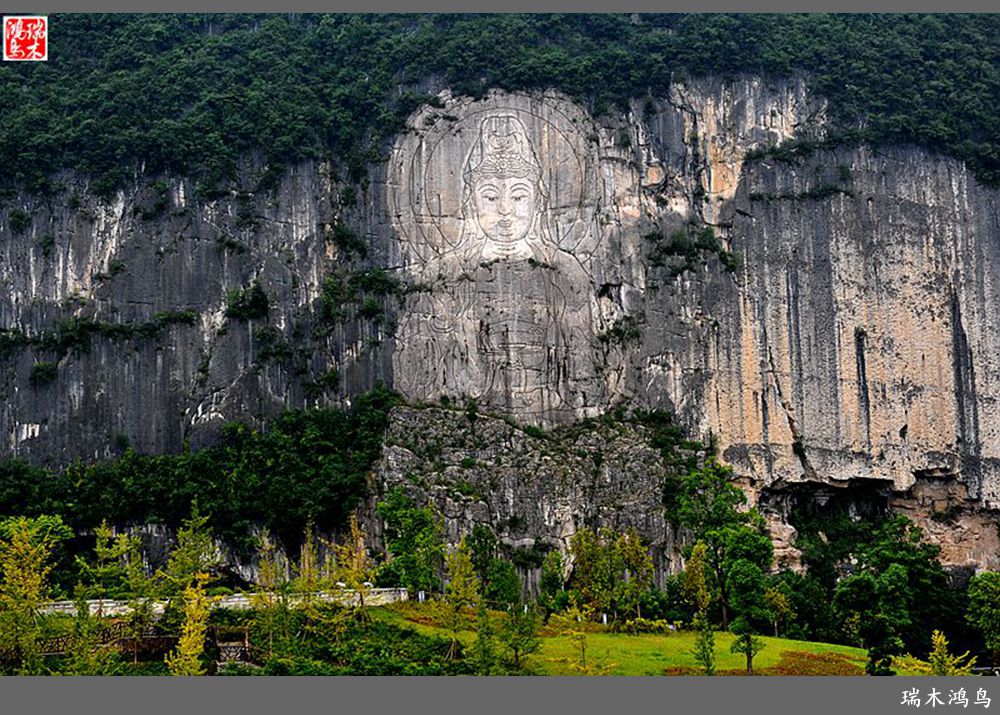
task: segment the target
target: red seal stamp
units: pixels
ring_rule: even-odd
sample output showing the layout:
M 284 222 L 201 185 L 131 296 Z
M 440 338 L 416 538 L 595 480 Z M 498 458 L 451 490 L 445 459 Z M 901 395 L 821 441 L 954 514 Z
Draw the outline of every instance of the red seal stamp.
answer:
M 44 61 L 48 60 L 47 43 L 48 36 L 46 16 L 3 16 L 3 61 Z

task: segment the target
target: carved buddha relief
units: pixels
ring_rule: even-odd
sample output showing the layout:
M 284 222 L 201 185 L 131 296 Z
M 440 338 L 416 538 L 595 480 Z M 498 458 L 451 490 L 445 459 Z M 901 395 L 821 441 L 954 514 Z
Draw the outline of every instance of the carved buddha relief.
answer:
M 410 398 L 432 400 L 445 396 L 476 398 L 484 404 L 538 422 L 567 421 L 588 414 L 597 404 L 591 279 L 580 260 L 559 243 L 579 245 L 589 229 L 581 220 L 583 161 L 571 138 L 547 116 L 514 104 L 479 109 L 473 102 L 455 127 L 431 129 L 424 137 L 397 145 L 392 188 L 398 190 L 395 207 L 405 273 L 423 289 L 411 294 L 399 326 L 393 367 L 398 388 Z

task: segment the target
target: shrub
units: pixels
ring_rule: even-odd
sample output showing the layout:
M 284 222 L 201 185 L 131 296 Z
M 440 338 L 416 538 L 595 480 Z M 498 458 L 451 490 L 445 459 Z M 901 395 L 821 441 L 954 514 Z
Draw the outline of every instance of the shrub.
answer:
M 239 289 L 235 289 L 227 294 L 225 302 L 225 315 L 229 318 L 239 320 L 252 320 L 266 317 L 269 307 L 269 299 L 259 281 L 254 281 L 250 286 Z
M 40 385 L 48 383 L 52 381 L 57 377 L 58 369 L 56 363 L 50 362 L 37 362 L 32 367 L 30 379 L 33 384 Z
M 24 233 L 31 224 L 31 216 L 23 210 L 18 208 L 14 208 L 9 211 L 8 215 L 9 225 L 13 234 L 18 235 Z

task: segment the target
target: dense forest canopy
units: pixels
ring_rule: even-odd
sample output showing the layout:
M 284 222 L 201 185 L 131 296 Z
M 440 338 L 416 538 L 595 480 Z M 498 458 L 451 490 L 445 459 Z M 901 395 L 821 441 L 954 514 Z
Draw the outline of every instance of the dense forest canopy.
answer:
M 474 97 L 493 87 L 515 90 L 556 88 L 584 103 L 597 116 L 632 98 L 663 95 L 671 82 L 688 76 L 754 74 L 776 77 L 807 71 L 814 91 L 828 99 L 835 136 L 843 140 L 919 143 L 964 159 L 981 180 L 997 184 L 1000 174 L 1000 15 L 618 15 L 59 15 L 50 17 L 50 57 L 48 63 L 5 63 L 0 69 L 0 181 L 9 188 L 21 184 L 36 192 L 50 191 L 53 172 L 68 167 L 92 176 L 97 191 L 111 191 L 141 167 L 146 173 L 173 172 L 197 177 L 210 189 L 228 181 L 241 154 L 260 150 L 272 169 L 308 156 L 333 155 L 357 180 L 369 161 L 381 158 L 387 141 L 434 83 Z

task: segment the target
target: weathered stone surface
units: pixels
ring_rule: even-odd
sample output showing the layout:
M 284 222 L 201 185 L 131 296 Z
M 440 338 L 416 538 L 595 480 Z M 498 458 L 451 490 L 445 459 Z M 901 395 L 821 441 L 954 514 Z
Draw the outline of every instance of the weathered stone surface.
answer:
M 284 174 L 274 191 L 255 191 L 252 166 L 243 173 L 247 192 L 203 202 L 190 182 L 167 180 L 165 193 L 144 182 L 103 204 L 87 194 L 85 183 L 68 176 L 66 193 L 51 200 L 13 199 L 33 217 L 28 231 L 15 235 L 5 217 L 0 229 L 0 326 L 36 335 L 70 314 L 126 323 L 149 320 L 159 311 L 193 309 L 199 315 L 194 325 L 174 324 L 153 338 L 92 335 L 87 348 L 62 352 L 16 345 L 2 357 L 0 426 L 5 453 L 52 461 L 107 455 L 117 433 L 142 450 L 174 450 L 207 442 L 227 418 L 265 420 L 282 408 L 343 403 L 381 379 L 417 402 L 466 397 L 528 425 L 562 426 L 620 404 L 672 410 L 695 438 L 713 436 L 751 494 L 769 503 L 787 487 L 803 481 L 838 487 L 869 479 L 893 492 L 892 503 L 924 523 L 951 563 L 1000 567 L 988 525 L 1000 503 L 1000 426 L 994 415 L 1000 387 L 998 190 L 979 186 L 960 162 L 911 147 L 841 147 L 789 161 L 746 153 L 794 137 L 822 137 L 825 108 L 801 80 L 774 83 L 751 79 L 677 84 L 666 97 L 636 101 L 628 114 L 596 119 L 558 93 L 458 98 L 442 92 L 443 108 L 419 110 L 356 198 L 333 179 L 329 165 L 304 163 Z M 445 504 L 455 525 L 521 512 L 534 503 L 552 504 L 520 538 L 564 540 L 571 514 L 588 514 L 590 465 L 569 460 L 557 478 L 508 477 L 505 512 L 490 500 Z M 333 326 L 319 320 L 324 277 L 378 266 L 401 279 L 403 299 L 379 295 L 380 316 L 350 306 Z M 267 322 L 226 320 L 226 293 L 257 278 L 272 302 Z M 666 238 L 687 225 L 712 228 L 721 245 L 694 260 L 671 254 Z M 606 519 L 661 518 L 651 490 L 607 509 Z M 366 257 L 324 238 L 336 223 L 350 224 L 366 239 Z M 379 473 L 405 475 L 407 455 L 390 445 Z M 775 533 L 785 557 L 794 563 L 793 533 L 774 510 Z M 33 362 L 59 360 L 55 382 L 30 381 Z M 341 374 L 337 389 L 315 387 L 332 366 Z M 277 337 L 293 355 L 268 357 Z M 740 260 L 731 272 L 719 260 L 727 250 Z M 940 483 L 948 495 L 930 500 L 925 489 Z
M 432 503 L 444 518 L 446 540 L 455 544 L 477 524 L 488 525 L 508 548 L 523 551 L 526 560 L 539 559 L 550 548 L 565 552 L 573 535 L 580 529 L 608 527 L 620 531 L 634 527 L 651 546 L 658 573 L 667 573 L 677 566 L 676 532 L 665 520 L 661 502 L 665 473 L 659 452 L 649 444 L 647 430 L 636 424 L 596 422 L 557 429 L 547 433 L 528 432 L 510 421 L 481 414 L 471 421 L 465 411 L 433 408 L 395 408 L 385 442 L 385 450 L 375 478 L 383 491 L 401 487 L 420 504 Z
M 361 316 L 347 306 L 345 319 L 329 326 L 316 319 L 324 279 L 330 273 L 386 264 L 385 241 L 373 237 L 366 262 L 351 257 L 324 237 L 335 222 L 360 222 L 364 201 L 344 206 L 327 165 L 306 163 L 286 172 L 272 191 L 252 191 L 261 175 L 258 167 L 246 166 L 241 181 L 248 189 L 210 201 L 198 200 L 193 181 L 162 180 L 162 192 L 149 189 L 147 179 L 107 201 L 89 195 L 86 182 L 67 175 L 63 194 L 49 199 L 19 197 L 13 202 L 33 218 L 28 229 L 15 235 L 6 220 L 0 228 L 0 325 L 12 347 L 0 351 L 0 447 L 1 453 L 54 463 L 109 456 L 124 439 L 141 451 L 173 451 L 210 442 L 226 420 L 245 419 L 261 424 L 284 409 L 333 404 L 388 378 L 391 352 L 385 352 L 395 300 L 379 299 L 390 318 L 380 320 Z M 116 336 L 93 330 L 62 349 L 16 344 L 20 333 L 35 338 L 74 318 L 124 328 Z M 256 281 L 261 283 L 270 301 L 267 319 L 246 321 L 225 318 L 226 295 Z M 147 336 L 130 329 L 168 311 L 194 311 L 194 324 L 175 323 Z M 57 362 L 56 379 L 42 383 L 30 379 L 34 363 Z M 317 391 L 317 381 L 335 366 L 341 384 Z

